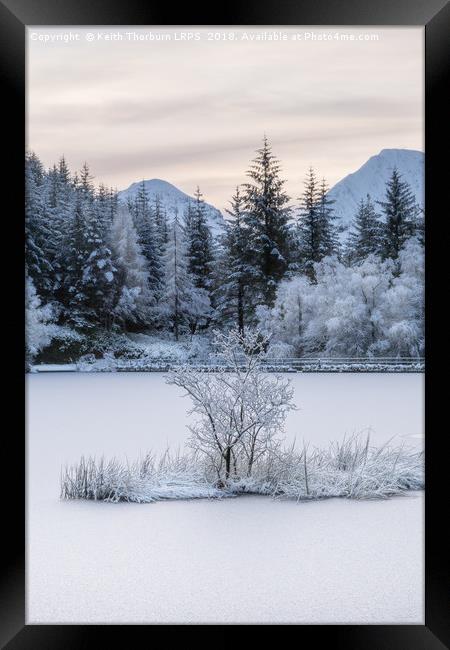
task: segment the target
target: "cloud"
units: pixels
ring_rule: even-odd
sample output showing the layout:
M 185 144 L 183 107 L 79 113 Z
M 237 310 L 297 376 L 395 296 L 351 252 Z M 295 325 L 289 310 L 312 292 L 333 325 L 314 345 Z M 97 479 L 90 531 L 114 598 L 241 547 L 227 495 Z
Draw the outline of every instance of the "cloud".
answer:
M 117 44 L 80 42 L 47 46 L 35 41 L 28 46 L 28 143 L 49 166 L 63 153 L 76 168 L 87 159 L 98 179 L 122 188 L 144 176 L 160 177 L 181 185 L 202 185 L 209 201 L 223 207 L 229 195 L 226 187 L 241 182 L 264 132 L 269 135 L 290 184 L 296 183 L 308 164 L 320 165 L 321 171 L 332 183 L 361 165 L 370 156 L 387 147 L 422 148 L 423 121 L 423 29 L 379 29 L 379 43 L 226 43 L 222 42 Z M 47 33 L 58 29 L 38 28 Z

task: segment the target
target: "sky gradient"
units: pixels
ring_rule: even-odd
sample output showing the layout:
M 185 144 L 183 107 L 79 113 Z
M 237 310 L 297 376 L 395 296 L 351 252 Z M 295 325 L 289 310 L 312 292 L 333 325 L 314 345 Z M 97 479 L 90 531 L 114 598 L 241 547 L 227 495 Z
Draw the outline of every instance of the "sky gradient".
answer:
M 384 148 L 406 148 L 423 150 L 423 42 L 424 28 L 259 28 L 255 29 L 215 28 L 61 28 L 29 27 L 27 45 L 27 144 L 48 167 L 64 154 L 73 171 L 87 160 L 97 181 L 122 189 L 143 178 L 163 178 L 191 195 L 198 183 L 206 200 L 223 210 L 236 185 L 246 180 L 245 171 L 265 132 L 281 162 L 288 193 L 294 198 L 300 195 L 304 176 L 310 164 L 332 185 Z M 287 41 L 247 40 L 256 34 L 286 34 Z M 235 33 L 234 40 L 207 41 L 207 32 Z M 199 40 L 180 41 L 182 31 L 200 34 Z M 351 33 L 357 39 L 376 35 L 377 40 L 346 40 Z M 149 40 L 152 36 L 170 35 L 170 40 Z

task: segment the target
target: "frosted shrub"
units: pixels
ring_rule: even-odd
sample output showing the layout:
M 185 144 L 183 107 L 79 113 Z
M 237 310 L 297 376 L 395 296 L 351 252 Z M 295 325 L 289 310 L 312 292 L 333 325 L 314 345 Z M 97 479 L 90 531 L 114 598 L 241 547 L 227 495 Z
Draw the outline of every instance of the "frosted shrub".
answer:
M 45 348 L 50 344 L 55 334 L 54 313 L 50 304 L 42 305 L 41 301 L 37 293 L 33 282 L 30 276 L 26 276 L 25 287 L 25 314 L 26 336 L 26 368 L 29 368 L 36 356 Z
M 244 337 L 238 330 L 231 330 L 225 334 L 215 331 L 215 343 L 217 355 L 224 365 L 212 374 L 198 371 L 191 366 L 184 366 L 172 371 L 168 376 L 167 382 L 183 388 L 192 401 L 191 414 L 197 415 L 197 421 L 189 427 L 191 432 L 190 447 L 208 458 L 215 467 L 218 481 L 228 481 L 231 476 L 251 475 L 254 463 L 271 448 L 275 436 L 282 432 L 287 413 L 294 408 L 292 403 L 293 391 L 289 381 L 278 375 L 265 373 L 261 367 L 269 340 L 258 331 L 248 331 Z
M 90 337 L 89 346 L 89 352 L 94 354 L 98 358 L 102 358 L 107 352 L 118 358 L 135 359 L 141 358 L 145 353 L 145 347 L 130 339 L 126 334 L 117 332 L 107 332 L 100 330 Z
M 331 444 L 328 450 L 310 450 L 306 447 L 299 453 L 292 452 L 280 460 L 278 471 L 278 481 L 275 487 L 275 494 L 298 499 L 314 499 L 328 497 L 342 497 L 362 499 L 385 498 L 399 494 L 408 489 L 418 490 L 424 488 L 424 461 L 423 454 L 402 448 L 393 448 L 386 445 L 375 449 L 369 445 L 369 438 L 354 437 L 339 443 Z
M 382 446 L 372 447 L 368 438 L 354 437 L 339 443 L 332 443 L 328 449 L 309 449 L 308 445 L 299 450 L 293 446 L 286 448 L 277 445 L 256 460 L 251 475 L 245 474 L 246 464 L 243 457 L 238 458 L 238 472 L 225 483 L 217 481 L 214 462 L 207 456 L 193 452 L 172 455 L 167 451 L 158 461 L 149 453 L 129 466 L 116 459 L 108 460 L 82 457 L 77 464 L 63 468 L 61 475 L 61 499 L 84 499 L 114 502 L 122 501 L 144 503 L 168 499 L 219 498 L 248 494 L 267 495 L 278 498 L 293 498 L 298 501 L 337 497 L 357 499 L 385 499 L 408 491 L 424 489 L 424 454 L 401 447 Z
M 102 458 L 98 460 L 92 457 L 86 458 L 82 457 L 78 464 L 64 467 L 61 473 L 61 499 L 80 499 L 97 500 L 117 503 L 121 501 L 143 503 L 166 499 L 178 499 L 220 497 L 224 494 L 206 481 L 202 473 L 194 468 L 190 457 L 177 455 L 172 457 L 167 451 L 157 463 L 152 454 L 148 454 L 131 465 L 125 465 L 115 458 L 108 461 Z
M 207 338 L 196 335 L 191 337 L 188 353 L 190 359 L 194 359 L 197 361 L 208 361 L 210 352 L 210 348 L 209 341 Z
M 267 354 L 267 359 L 272 359 L 276 360 L 279 359 L 283 359 L 295 357 L 295 349 L 292 345 L 279 341 L 281 342 L 275 342 L 270 344 Z

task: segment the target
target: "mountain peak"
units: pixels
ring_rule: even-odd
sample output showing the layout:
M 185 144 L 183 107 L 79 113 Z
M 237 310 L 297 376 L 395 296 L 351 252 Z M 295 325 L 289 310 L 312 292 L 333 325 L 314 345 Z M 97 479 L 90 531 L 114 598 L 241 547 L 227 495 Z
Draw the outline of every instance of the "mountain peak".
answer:
M 379 153 L 371 157 L 376 157 L 376 155 L 382 156 L 383 155 L 390 155 L 399 153 L 403 153 L 407 155 L 412 154 L 418 154 L 423 156 L 424 155 L 422 151 L 412 149 L 396 148 L 383 148 Z
M 133 194 L 138 191 L 139 187 L 144 183 L 146 190 L 152 194 L 158 191 L 173 191 L 183 193 L 176 186 L 167 181 L 156 178 L 151 179 L 144 179 L 134 182 L 126 189 L 119 192 L 119 195 L 124 195 L 122 196 Z
M 355 216 L 360 200 L 369 193 L 374 202 L 384 198 L 386 183 L 392 173 L 393 169 L 397 168 L 403 180 L 409 184 L 418 204 L 424 206 L 424 153 L 418 150 L 404 149 L 382 149 L 379 153 L 369 158 L 359 169 L 345 177 L 330 189 L 328 195 L 334 202 L 334 209 L 339 224 L 345 232 L 349 227 Z
M 118 192 L 119 201 L 125 203 L 136 196 L 143 181 L 143 183 L 150 200 L 158 197 L 165 208 L 169 218 L 173 217 L 177 211 L 179 216 L 183 215 L 187 205 L 191 201 L 195 201 L 194 197 L 185 193 L 170 182 L 160 179 L 155 178 L 133 182 L 127 189 Z M 213 233 L 218 233 L 221 229 L 224 222 L 223 216 L 219 210 L 213 206 L 205 202 L 204 204 L 209 224 Z

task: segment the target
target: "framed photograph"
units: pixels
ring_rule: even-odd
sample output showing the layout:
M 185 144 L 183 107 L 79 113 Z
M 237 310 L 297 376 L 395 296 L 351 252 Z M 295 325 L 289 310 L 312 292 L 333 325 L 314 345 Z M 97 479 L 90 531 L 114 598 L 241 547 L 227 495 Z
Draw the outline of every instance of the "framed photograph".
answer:
M 308 6 L 245 7 L 213 17 L 196 9 L 187 16 L 133 2 L 122 4 L 1 1 L 2 61 L 7 133 L 7 248 L 14 251 L 15 266 L 4 265 L 9 338 L 21 331 L 25 299 L 25 340 L 19 335 L 9 386 L 19 393 L 18 414 L 25 404 L 24 437 L 15 426 L 4 481 L 9 521 L 2 586 L 1 647 L 77 648 L 98 645 L 111 630 L 124 643 L 150 625 L 296 625 L 302 637 L 344 648 L 449 648 L 448 586 L 442 576 L 448 541 L 441 530 L 445 472 L 441 442 L 427 424 L 439 391 L 429 372 L 437 365 L 430 305 L 440 301 L 430 260 L 444 259 L 444 237 L 436 214 L 444 214 L 445 170 L 437 162 L 445 141 L 445 64 L 448 59 L 449 8 L 444 2 L 314 3 Z

